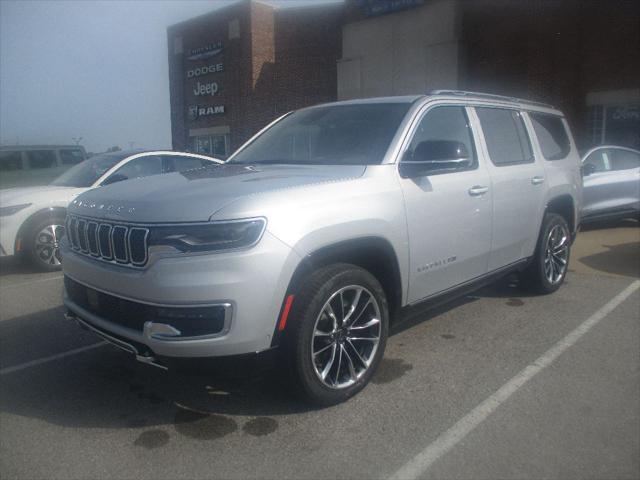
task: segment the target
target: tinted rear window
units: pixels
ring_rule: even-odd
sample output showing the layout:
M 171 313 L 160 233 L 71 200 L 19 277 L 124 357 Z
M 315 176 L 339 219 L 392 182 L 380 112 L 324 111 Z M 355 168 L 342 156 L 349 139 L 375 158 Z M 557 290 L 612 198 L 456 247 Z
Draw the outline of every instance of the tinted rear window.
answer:
M 27 152 L 27 156 L 29 161 L 29 169 L 37 169 L 52 168 L 56 166 L 56 158 L 54 150 L 34 150 Z
M 553 115 L 537 113 L 529 113 L 538 141 L 544 157 L 548 160 L 559 160 L 565 158 L 568 154 L 570 150 L 570 145 L 569 138 L 561 118 Z
M 4 152 L 0 152 L 0 171 L 4 171 L 21 170 L 22 168 L 21 151 L 6 151 Z
M 491 161 L 497 166 L 501 166 L 532 162 L 533 156 L 528 136 L 520 113 L 514 110 L 494 108 L 476 108 L 485 138 Z
M 84 160 L 84 155 L 81 149 L 63 149 L 59 151 L 61 161 L 63 165 L 73 165 L 79 163 Z

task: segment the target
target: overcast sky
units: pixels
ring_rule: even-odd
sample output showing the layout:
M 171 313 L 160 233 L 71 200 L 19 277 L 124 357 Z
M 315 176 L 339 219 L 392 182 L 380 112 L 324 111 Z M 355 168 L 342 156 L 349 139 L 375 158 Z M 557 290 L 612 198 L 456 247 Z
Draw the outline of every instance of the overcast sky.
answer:
M 115 144 L 128 149 L 132 141 L 134 148 L 171 148 L 166 26 L 220 8 L 234 0 L 62 1 L 58 0 L 28 1 L 0 0 L 0 144 L 64 144 L 73 143 L 72 137 L 82 137 L 81 143 L 89 151 L 100 152 Z M 315 3 L 320 0 L 275 0 L 268 2 L 283 6 L 305 3 Z

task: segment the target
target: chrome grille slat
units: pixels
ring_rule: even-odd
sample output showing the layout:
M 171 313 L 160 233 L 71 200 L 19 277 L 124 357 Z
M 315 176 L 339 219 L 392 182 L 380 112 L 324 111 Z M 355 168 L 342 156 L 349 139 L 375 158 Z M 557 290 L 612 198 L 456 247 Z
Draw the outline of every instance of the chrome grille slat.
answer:
M 87 221 L 84 219 L 78 219 L 77 227 L 78 235 L 79 246 L 80 250 L 84 253 L 88 253 L 88 243 L 86 233 Z
M 98 243 L 99 247 L 100 255 L 103 259 L 110 260 L 113 258 L 112 252 L 111 241 L 111 234 L 112 226 L 108 224 L 100 224 L 98 230 Z M 101 232 L 106 231 L 106 242 L 103 242 L 102 236 Z M 108 248 L 108 253 L 105 253 L 106 248 Z
M 111 234 L 111 238 L 113 257 L 117 262 L 122 263 L 129 263 L 128 248 L 127 244 L 128 228 L 122 225 L 114 225 Z M 119 250 L 123 250 L 123 255 L 118 255 Z
M 144 266 L 148 259 L 147 241 L 149 233 L 148 228 L 124 225 L 116 223 L 100 223 L 92 219 L 70 215 L 67 221 L 70 243 L 73 250 L 84 255 L 107 262 L 125 266 L 138 267 Z
M 87 223 L 87 238 L 88 248 L 91 255 L 96 256 L 100 256 L 98 244 L 97 233 L 98 226 L 97 222 L 91 221 Z

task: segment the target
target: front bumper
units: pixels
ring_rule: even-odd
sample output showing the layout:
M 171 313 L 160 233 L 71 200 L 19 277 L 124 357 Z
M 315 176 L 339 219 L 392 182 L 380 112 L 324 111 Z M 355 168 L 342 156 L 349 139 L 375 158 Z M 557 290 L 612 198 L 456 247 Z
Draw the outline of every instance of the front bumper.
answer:
M 136 355 L 155 357 L 217 357 L 252 354 L 270 349 L 277 319 L 291 277 L 300 259 L 290 248 L 266 232 L 258 245 L 246 251 L 198 255 L 162 256 L 152 258 L 143 270 L 109 264 L 74 253 L 63 242 L 62 249 L 64 272 L 70 279 L 89 288 L 124 301 L 170 309 L 222 305 L 227 307 L 229 319 L 221 333 L 184 338 L 160 335 L 145 323 L 143 328 L 133 328 L 125 323 L 111 321 L 73 300 L 65 290 L 64 303 L 70 315 L 95 330 L 135 346 L 138 353 L 126 348 Z M 164 324 L 172 323 L 166 319 L 157 323 Z

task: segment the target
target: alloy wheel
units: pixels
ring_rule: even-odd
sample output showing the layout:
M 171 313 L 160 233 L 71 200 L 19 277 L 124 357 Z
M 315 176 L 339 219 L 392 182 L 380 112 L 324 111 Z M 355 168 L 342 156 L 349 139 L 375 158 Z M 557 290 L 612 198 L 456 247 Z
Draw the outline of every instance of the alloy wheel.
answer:
M 548 235 L 545 248 L 544 267 L 545 276 L 549 283 L 553 285 L 561 281 L 565 273 L 567 266 L 569 251 L 569 235 L 567 230 L 561 225 L 555 225 L 551 230 Z
M 311 341 L 311 354 L 315 373 L 325 386 L 335 389 L 341 389 L 351 386 L 369 370 L 378 348 L 382 329 L 380 309 L 375 297 L 366 288 L 352 284 L 333 293 L 323 306 L 316 320 Z
M 35 237 L 35 250 L 38 258 L 44 263 L 48 265 L 55 266 L 60 265 L 60 257 L 59 242 L 64 234 L 64 225 L 53 224 L 44 227 Z

